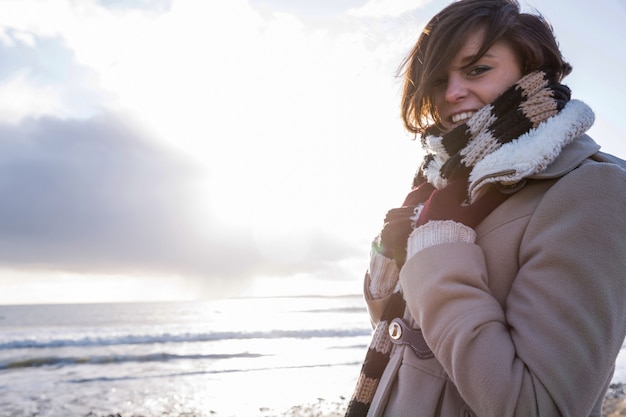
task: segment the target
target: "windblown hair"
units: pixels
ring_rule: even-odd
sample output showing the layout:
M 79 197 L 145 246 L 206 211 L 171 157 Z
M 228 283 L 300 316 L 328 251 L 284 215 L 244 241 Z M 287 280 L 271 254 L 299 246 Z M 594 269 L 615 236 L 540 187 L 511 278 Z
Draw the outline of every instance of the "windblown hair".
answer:
M 423 134 L 430 125 L 441 126 L 441 121 L 434 104 L 432 97 L 433 86 L 436 80 L 447 68 L 470 34 L 477 30 L 483 30 L 482 44 L 473 62 L 468 63 L 468 67 L 476 63 L 490 48 L 495 42 L 504 41 L 513 49 L 521 66 L 522 74 L 526 75 L 538 69 L 544 70 L 553 81 L 559 82 L 572 71 L 571 65 L 565 61 L 560 51 L 551 26 L 540 14 L 521 13 L 518 0 L 460 0 L 450 5 L 433 17 L 423 30 L 416 45 L 402 63 L 399 72 L 404 75 L 404 84 L 401 105 L 401 114 L 406 129 L 415 134 Z

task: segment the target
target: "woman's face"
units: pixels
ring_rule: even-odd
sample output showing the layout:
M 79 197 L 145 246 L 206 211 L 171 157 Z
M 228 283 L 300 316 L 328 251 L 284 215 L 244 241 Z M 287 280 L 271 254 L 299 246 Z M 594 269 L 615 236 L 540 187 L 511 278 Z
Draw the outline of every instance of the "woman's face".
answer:
M 475 63 L 468 67 L 466 65 L 473 60 L 480 48 L 482 39 L 482 31 L 477 31 L 472 34 L 454 57 L 446 71 L 438 77 L 433 89 L 433 100 L 445 132 L 449 131 L 465 122 L 479 109 L 490 103 L 520 79 L 523 75 L 516 55 L 511 47 L 505 42 L 497 42 Z

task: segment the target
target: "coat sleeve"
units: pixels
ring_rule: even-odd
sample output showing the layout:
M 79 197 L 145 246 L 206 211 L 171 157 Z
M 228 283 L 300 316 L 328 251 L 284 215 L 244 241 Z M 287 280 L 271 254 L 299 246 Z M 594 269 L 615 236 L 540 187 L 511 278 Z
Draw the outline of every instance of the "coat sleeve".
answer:
M 626 176 L 623 170 L 612 164 L 588 164 L 580 167 L 557 182 L 545 195 L 530 219 L 522 240 L 518 260 L 519 268 L 504 308 L 490 293 L 489 280 L 497 280 L 498 276 L 489 276 L 482 248 L 476 244 L 452 243 L 428 247 L 409 259 L 399 275 L 409 310 L 422 329 L 425 339 L 469 406 L 480 416 L 504 416 L 573 415 L 588 416 L 607 383 L 626 333 L 626 219 L 623 213 L 626 202 Z

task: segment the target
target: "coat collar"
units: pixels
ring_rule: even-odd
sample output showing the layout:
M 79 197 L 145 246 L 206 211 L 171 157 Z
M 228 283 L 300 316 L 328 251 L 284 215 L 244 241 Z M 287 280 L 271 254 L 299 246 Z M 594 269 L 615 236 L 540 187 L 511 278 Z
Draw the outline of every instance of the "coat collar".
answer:
M 549 179 L 561 177 L 568 173 L 577 167 L 586 159 L 598 152 L 601 147 L 592 138 L 585 134 L 577 138 L 563 149 L 560 155 L 545 170 L 530 176 L 531 179 Z

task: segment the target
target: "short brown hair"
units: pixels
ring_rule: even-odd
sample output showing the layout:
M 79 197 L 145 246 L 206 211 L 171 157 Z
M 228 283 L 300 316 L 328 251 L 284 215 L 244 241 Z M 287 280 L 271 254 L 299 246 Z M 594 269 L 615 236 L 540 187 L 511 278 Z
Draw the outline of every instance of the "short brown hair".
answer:
M 432 87 L 436 79 L 447 67 L 470 34 L 479 29 L 483 30 L 483 40 L 475 61 L 485 54 L 493 44 L 499 41 L 505 41 L 512 47 L 518 58 L 523 75 L 539 69 L 545 70 L 554 81 L 559 81 L 571 72 L 572 66 L 564 60 L 560 51 L 551 26 L 540 14 L 520 13 L 518 0 L 460 0 L 448 6 L 432 18 L 421 34 L 417 43 L 402 63 L 399 73 L 404 74 L 404 84 L 401 106 L 402 119 L 407 130 L 416 134 L 421 134 L 432 124 L 440 126 L 440 120 L 432 99 Z

